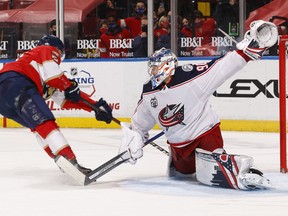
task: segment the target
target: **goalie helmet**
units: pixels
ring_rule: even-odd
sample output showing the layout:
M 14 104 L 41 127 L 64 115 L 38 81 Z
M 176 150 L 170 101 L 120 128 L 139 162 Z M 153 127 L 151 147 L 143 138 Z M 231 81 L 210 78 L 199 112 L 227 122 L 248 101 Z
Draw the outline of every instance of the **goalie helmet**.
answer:
M 60 52 L 61 56 L 61 60 L 63 61 L 65 57 L 64 45 L 62 41 L 57 37 L 53 35 L 47 35 L 45 36 L 44 36 L 38 41 L 37 46 L 44 45 L 49 46 L 53 46 L 57 48 Z
M 161 49 L 156 51 L 149 57 L 148 67 L 148 71 L 152 83 L 152 87 L 153 89 L 160 85 L 166 78 L 172 75 L 174 75 L 175 69 L 178 65 L 178 61 L 177 57 L 170 49 L 162 48 Z

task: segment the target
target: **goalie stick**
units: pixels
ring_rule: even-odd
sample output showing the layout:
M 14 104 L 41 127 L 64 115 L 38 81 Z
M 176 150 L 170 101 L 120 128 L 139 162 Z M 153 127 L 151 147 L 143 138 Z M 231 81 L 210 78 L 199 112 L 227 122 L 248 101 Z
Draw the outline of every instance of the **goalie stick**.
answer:
M 62 156 L 55 158 L 55 162 L 63 171 L 69 175 L 76 181 L 81 185 L 84 186 L 88 185 L 94 182 L 99 178 L 130 159 L 130 154 L 128 150 L 122 152 L 90 172 L 90 173 L 86 175 L 82 173 L 75 167 L 65 158 Z M 155 140 L 160 137 L 165 133 L 163 131 L 161 132 L 145 142 L 144 146 Z
M 236 44 L 238 43 L 236 40 L 224 31 L 222 29 L 218 28 L 219 31 L 230 40 Z
M 95 106 L 96 105 L 90 103 L 90 102 L 85 99 L 81 97 L 80 96 L 80 100 L 91 108 L 95 111 L 96 111 L 96 116 L 97 114 L 97 113 L 99 110 L 99 108 Z M 167 155 L 168 156 L 169 156 L 169 152 L 161 147 L 155 143 L 151 141 L 149 144 L 156 148 L 160 151 Z M 121 122 L 117 119 L 113 117 L 112 118 L 112 119 L 116 124 L 121 125 Z

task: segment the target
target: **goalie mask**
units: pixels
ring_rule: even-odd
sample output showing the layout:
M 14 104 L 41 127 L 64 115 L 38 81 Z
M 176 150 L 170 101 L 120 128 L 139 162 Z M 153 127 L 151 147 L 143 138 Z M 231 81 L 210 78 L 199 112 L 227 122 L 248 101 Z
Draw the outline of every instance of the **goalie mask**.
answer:
M 62 62 L 65 58 L 65 54 L 64 45 L 62 41 L 57 37 L 53 35 L 48 35 L 44 36 L 38 41 L 37 46 L 44 45 L 48 46 L 52 46 L 56 47 L 59 51 L 61 55 L 61 60 Z
M 148 67 L 148 71 L 152 83 L 152 87 L 153 89 L 160 85 L 166 78 L 172 76 L 170 75 L 174 75 L 175 69 L 178 65 L 178 60 L 176 56 L 170 49 L 162 48 L 161 49 L 156 51 L 149 57 Z

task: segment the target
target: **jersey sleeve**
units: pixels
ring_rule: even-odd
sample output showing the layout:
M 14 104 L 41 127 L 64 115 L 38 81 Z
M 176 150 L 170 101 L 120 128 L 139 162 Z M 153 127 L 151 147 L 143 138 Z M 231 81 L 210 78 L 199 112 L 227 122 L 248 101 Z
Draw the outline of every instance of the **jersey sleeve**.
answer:
M 134 129 L 141 133 L 142 137 L 147 137 L 148 132 L 155 126 L 156 122 L 155 120 L 149 111 L 150 110 L 145 107 L 146 106 L 143 100 L 141 99 L 138 103 L 138 105 L 131 119 L 132 123 Z
M 197 84 L 198 88 L 202 89 L 202 92 L 204 96 L 210 97 L 217 88 L 221 86 L 226 80 L 234 75 L 246 65 L 246 60 L 240 55 L 235 51 L 227 53 L 224 57 L 212 61 L 206 64 L 196 65 L 195 64 L 196 69 L 199 73 L 195 81 Z
M 54 47 L 48 46 L 50 47 L 44 46 L 42 50 L 40 52 L 40 60 L 39 73 L 43 81 L 49 85 L 50 86 L 61 90 L 65 90 L 67 88 L 71 86 L 69 79 L 65 76 L 60 67 L 61 59 L 61 57 L 59 51 Z
M 77 103 L 72 102 L 65 99 L 64 91 L 60 91 L 58 90 L 56 91 L 55 91 L 52 97 L 51 97 L 53 101 L 62 108 L 67 109 L 81 109 L 90 112 L 93 110 L 87 105 L 81 101 L 80 101 Z M 92 104 L 95 104 L 96 102 L 97 101 L 92 100 L 87 94 L 81 91 L 80 96 L 81 94 L 81 97 L 88 101 Z

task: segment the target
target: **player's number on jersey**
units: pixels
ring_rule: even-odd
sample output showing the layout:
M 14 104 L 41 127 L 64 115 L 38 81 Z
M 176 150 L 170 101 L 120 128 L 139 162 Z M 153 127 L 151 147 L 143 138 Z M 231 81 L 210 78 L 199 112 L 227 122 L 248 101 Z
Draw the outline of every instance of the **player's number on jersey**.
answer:
M 196 69 L 198 70 L 196 71 L 204 71 L 208 69 L 208 64 L 201 64 L 197 65 Z

